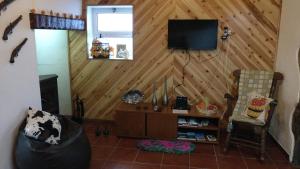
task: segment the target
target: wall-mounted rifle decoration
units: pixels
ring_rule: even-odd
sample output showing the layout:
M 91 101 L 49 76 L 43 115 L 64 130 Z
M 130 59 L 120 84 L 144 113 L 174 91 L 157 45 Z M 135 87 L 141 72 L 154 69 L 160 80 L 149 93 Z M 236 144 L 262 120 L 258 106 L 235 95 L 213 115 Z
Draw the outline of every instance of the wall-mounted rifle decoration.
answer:
M 6 10 L 8 5 L 14 1 L 15 0 L 2 0 L 4 1 L 0 2 L 0 14 L 1 16 L 1 11 L 5 11 Z
M 26 37 L 12 52 L 11 54 L 10 63 L 14 63 L 14 61 L 15 63 L 14 58 L 17 57 L 19 52 L 28 39 Z
M 4 40 L 8 40 L 8 35 L 12 33 L 12 31 L 17 24 L 22 20 L 22 15 L 19 16 L 19 17 L 7 26 L 3 34 L 2 40 L 3 39 Z

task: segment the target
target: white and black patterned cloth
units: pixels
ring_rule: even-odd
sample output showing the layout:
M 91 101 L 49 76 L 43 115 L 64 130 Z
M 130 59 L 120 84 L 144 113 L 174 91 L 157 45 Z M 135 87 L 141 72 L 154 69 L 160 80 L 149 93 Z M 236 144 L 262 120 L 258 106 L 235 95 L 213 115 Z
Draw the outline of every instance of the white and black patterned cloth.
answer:
M 57 116 L 53 114 L 51 114 L 47 112 L 31 108 L 26 112 L 28 113 L 26 126 L 25 127 L 25 135 L 32 138 L 51 144 L 58 144 L 60 140 L 61 130 L 61 124 Z

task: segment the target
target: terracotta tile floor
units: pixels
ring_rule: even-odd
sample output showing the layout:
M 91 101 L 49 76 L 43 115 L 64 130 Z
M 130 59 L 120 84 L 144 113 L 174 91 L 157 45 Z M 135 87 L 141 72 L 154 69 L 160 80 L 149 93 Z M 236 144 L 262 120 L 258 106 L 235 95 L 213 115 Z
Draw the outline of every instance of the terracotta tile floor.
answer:
M 136 148 L 137 139 L 123 138 L 115 137 L 113 125 L 109 123 L 100 124 L 95 122 L 86 122 L 84 125 L 85 130 L 89 138 L 92 148 L 92 157 L 90 167 L 89 169 L 292 169 L 293 167 L 289 164 L 287 155 L 269 136 L 268 141 L 266 160 L 264 162 L 260 162 L 257 158 L 257 154 L 254 150 L 240 147 L 231 147 L 227 154 L 223 154 L 222 149 L 222 145 L 196 144 L 196 149 L 193 153 L 182 155 L 152 152 L 145 152 Z M 110 136 L 105 136 L 102 134 L 98 137 L 95 136 L 95 131 L 98 125 L 102 129 L 107 128 L 110 132 Z

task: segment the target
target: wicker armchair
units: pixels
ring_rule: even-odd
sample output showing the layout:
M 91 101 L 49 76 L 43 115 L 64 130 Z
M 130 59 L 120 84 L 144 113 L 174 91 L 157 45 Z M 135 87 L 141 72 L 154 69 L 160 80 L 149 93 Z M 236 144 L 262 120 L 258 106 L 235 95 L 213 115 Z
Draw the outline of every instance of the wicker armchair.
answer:
M 270 108 L 268 112 L 268 116 L 265 123 L 260 123 L 250 118 L 247 119 L 243 117 L 236 115 L 242 108 L 236 108 L 240 106 L 241 102 L 246 102 L 241 99 L 244 96 L 241 96 L 241 90 L 244 90 L 245 86 L 251 86 L 243 83 L 247 83 L 247 81 L 242 81 L 240 84 L 242 70 L 237 70 L 233 72 L 237 86 L 234 96 L 227 93 L 223 96 L 227 99 L 227 109 L 225 113 L 225 117 L 229 117 L 229 122 L 227 130 L 227 136 L 225 141 L 224 152 L 226 152 L 231 144 L 234 144 L 248 147 L 258 149 L 260 153 L 260 160 L 264 160 L 265 149 L 266 145 L 266 136 L 273 113 L 277 104 L 275 97 L 276 90 L 278 85 L 278 81 L 283 80 L 283 75 L 277 71 L 268 76 L 270 80 L 268 80 L 269 85 L 265 91 L 265 95 L 274 100 L 269 104 Z M 256 73 L 260 73 L 263 71 L 252 71 Z M 262 89 L 257 89 L 262 93 Z M 255 77 L 259 77 L 259 75 L 255 75 Z M 258 85 L 261 86 L 268 86 L 266 85 Z M 256 80 L 260 82 L 260 79 Z M 243 73 L 244 80 L 245 78 Z M 250 89 L 253 90 L 253 88 Z M 242 109 L 245 110 L 245 108 Z

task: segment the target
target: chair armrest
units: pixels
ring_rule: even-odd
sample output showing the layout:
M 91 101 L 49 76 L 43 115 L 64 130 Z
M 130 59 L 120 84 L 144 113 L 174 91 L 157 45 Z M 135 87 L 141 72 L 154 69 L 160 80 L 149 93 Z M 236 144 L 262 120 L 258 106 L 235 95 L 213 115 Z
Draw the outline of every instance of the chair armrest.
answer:
M 224 96 L 225 99 L 233 100 L 237 100 L 238 99 L 234 96 L 228 93 L 225 93 Z
M 273 115 L 275 109 L 278 103 L 277 100 L 273 100 L 273 101 L 269 103 L 270 107 L 270 109 L 268 113 L 269 113 L 268 116 L 267 120 L 266 121 L 266 125 L 265 123 L 266 128 L 268 128 L 270 124 L 271 119 Z
M 234 104 L 237 99 L 238 98 L 228 93 L 225 93 L 224 96 L 225 99 L 227 99 L 227 108 L 224 113 L 223 115 L 226 120 L 230 117 L 228 116 L 231 116 L 232 112 L 233 112 Z
M 270 107 L 276 107 L 278 103 L 278 101 L 276 100 L 272 100 L 274 101 L 270 102 Z

